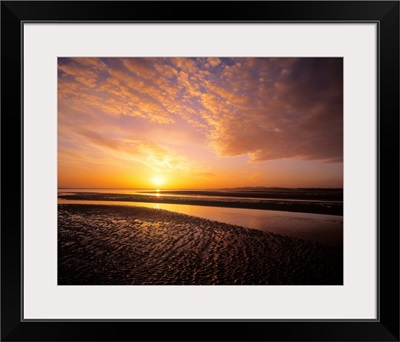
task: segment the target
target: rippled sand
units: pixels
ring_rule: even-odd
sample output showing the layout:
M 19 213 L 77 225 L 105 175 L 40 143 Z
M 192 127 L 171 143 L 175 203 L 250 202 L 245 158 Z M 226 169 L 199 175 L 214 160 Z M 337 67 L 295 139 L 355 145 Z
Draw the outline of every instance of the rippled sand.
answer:
M 60 204 L 58 210 L 58 285 L 237 285 L 241 284 L 280 285 L 334 285 L 343 283 L 343 249 L 321 245 L 308 241 L 217 222 L 163 210 L 140 207 Z

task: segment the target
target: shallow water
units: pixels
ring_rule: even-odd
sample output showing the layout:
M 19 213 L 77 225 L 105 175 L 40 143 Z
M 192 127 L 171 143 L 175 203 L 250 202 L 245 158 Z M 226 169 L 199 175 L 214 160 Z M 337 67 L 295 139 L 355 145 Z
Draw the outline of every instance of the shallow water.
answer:
M 337 246 L 342 246 L 343 242 L 343 216 L 338 216 L 317 214 L 293 212 L 250 209 L 215 207 L 192 205 L 138 202 L 106 201 L 70 200 L 58 199 L 58 204 L 86 204 L 119 205 L 138 206 L 150 208 L 162 209 L 220 222 L 237 225 L 260 230 L 304 239 Z
M 168 191 L 149 189 L 100 189 L 70 189 L 59 189 L 58 191 L 59 195 L 68 195 L 80 193 L 84 193 L 115 194 L 146 196 L 172 198 L 188 198 L 211 199 L 238 200 L 255 201 L 257 202 L 261 200 L 266 201 L 272 201 L 281 200 L 285 202 L 321 202 L 329 204 L 330 203 L 342 203 L 342 201 L 334 200 L 309 199 L 311 198 L 303 199 L 292 198 L 291 196 L 295 195 L 295 191 L 284 196 L 286 197 L 274 197 L 269 194 L 264 193 L 262 197 L 263 191 L 254 192 L 262 196 L 253 197 L 251 192 L 244 192 L 239 196 L 233 196 L 232 193 L 238 193 L 238 191 L 220 190 L 206 190 L 205 193 L 209 192 L 213 192 L 213 195 L 202 194 L 202 190 L 178 190 L 174 193 L 175 190 L 166 190 Z M 195 193 L 185 194 L 186 191 Z

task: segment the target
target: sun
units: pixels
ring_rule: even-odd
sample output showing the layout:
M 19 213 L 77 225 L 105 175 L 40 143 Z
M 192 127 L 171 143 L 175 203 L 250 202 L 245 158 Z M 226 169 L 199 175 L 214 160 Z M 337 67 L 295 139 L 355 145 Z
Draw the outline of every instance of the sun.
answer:
M 157 175 L 152 178 L 152 183 L 156 186 L 158 187 L 159 186 L 163 185 L 165 183 L 165 179 L 164 177 L 160 175 Z

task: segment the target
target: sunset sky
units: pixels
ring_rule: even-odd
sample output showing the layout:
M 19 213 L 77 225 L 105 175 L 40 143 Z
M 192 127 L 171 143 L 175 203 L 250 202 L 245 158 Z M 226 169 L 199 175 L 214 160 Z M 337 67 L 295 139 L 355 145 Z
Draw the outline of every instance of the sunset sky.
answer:
M 118 188 L 201 189 L 254 186 L 303 187 L 343 187 L 343 64 L 340 58 L 156 58 L 58 58 L 58 188 Z

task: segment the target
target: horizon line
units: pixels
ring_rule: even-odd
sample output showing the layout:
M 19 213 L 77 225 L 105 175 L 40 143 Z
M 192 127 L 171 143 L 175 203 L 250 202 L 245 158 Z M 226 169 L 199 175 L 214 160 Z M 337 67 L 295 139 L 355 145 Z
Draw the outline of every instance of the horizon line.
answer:
M 162 191 L 169 190 L 213 190 L 236 189 L 339 189 L 343 190 L 343 187 L 292 187 L 272 186 L 268 187 L 264 186 L 244 186 L 240 187 L 234 187 L 212 188 L 165 188 L 163 189 L 151 187 L 59 187 L 56 189 L 135 189 L 139 190 L 142 189 L 149 190 L 149 189 Z

